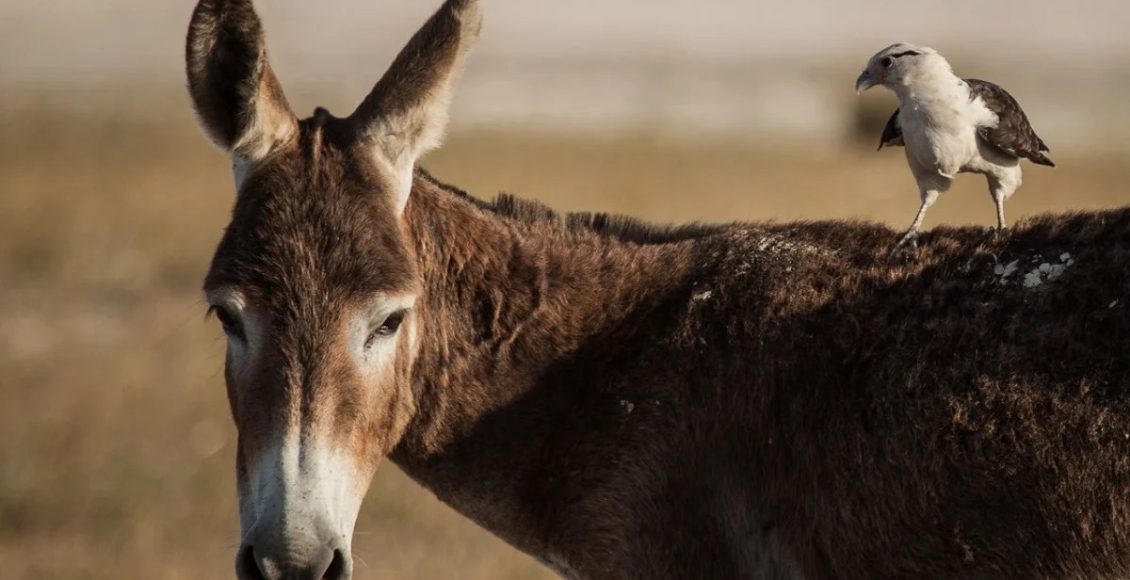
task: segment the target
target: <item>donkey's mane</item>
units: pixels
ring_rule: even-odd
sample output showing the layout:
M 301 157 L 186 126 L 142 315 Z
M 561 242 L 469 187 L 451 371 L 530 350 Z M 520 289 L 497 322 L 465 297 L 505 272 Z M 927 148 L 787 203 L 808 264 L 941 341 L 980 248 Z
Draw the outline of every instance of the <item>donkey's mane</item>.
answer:
M 879 223 L 856 220 L 778 223 L 735 222 L 716 224 L 693 223 L 673 226 L 656 225 L 624 215 L 586 212 L 559 212 L 540 202 L 501 192 L 493 201 L 482 200 L 455 186 L 440 181 L 418 167 L 417 176 L 429 184 L 482 210 L 515 222 L 553 228 L 563 232 L 587 232 L 610 239 L 641 245 L 658 245 L 719 236 L 727 237 L 726 247 L 739 251 L 801 251 L 809 263 L 816 263 L 815 256 L 844 259 L 855 268 L 870 269 L 894 232 L 889 227 Z M 903 262 L 896 270 L 903 273 L 922 272 L 952 260 L 964 260 L 976 255 L 1007 263 L 1030 254 L 1033 248 L 1044 248 L 1052 258 L 1070 249 L 1094 245 L 1104 247 L 1125 236 L 1130 229 L 1130 207 L 1109 210 L 1036 215 L 1020 220 L 1011 228 L 1008 236 L 986 236 L 983 227 L 938 225 L 923 236 L 929 242 L 919 249 L 914 260 Z
M 526 224 L 545 224 L 558 226 L 564 230 L 576 232 L 591 232 L 598 235 L 630 243 L 645 245 L 673 243 L 720 234 L 732 229 L 735 224 L 711 224 L 693 223 L 669 226 L 652 224 L 633 217 L 617 214 L 586 212 L 559 212 L 539 201 L 524 199 L 508 193 L 499 193 L 492 201 L 482 200 L 455 186 L 438 180 L 424 169 L 417 167 L 417 175 L 441 190 L 468 202 L 481 209 L 507 219 Z

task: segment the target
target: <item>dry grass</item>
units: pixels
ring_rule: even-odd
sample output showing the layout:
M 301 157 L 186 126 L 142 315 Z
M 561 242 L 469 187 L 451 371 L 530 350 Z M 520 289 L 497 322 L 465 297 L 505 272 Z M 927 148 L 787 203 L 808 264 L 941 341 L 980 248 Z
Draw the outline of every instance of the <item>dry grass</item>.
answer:
M 233 197 L 225 159 L 206 145 L 186 114 L 160 123 L 139 122 L 124 114 L 95 116 L 39 112 L 0 120 L 0 412 L 0 567 L 6 578 L 221 577 L 228 574 L 237 539 L 232 479 L 233 436 L 222 386 L 223 343 L 215 326 L 204 321 L 198 286 Z M 876 153 L 858 149 L 812 156 L 761 151 L 733 144 L 673 145 L 638 136 L 609 140 L 498 135 L 459 135 L 425 164 L 438 176 L 484 196 L 502 188 L 546 201 L 562 209 L 593 209 L 630 213 L 659 221 L 830 218 L 869 218 L 901 225 L 911 217 L 917 200 L 899 152 Z M 466 522 L 389 466 L 382 470 L 361 513 L 355 545 L 362 578 L 530 578 L 547 576 L 538 565 Z M 1129 202 L 1130 166 L 1122 156 L 1093 161 L 1059 156 L 1059 170 L 1030 169 L 1028 182 L 1008 208 L 1012 217 L 1050 210 L 1108 207 Z M 992 223 L 992 207 L 981 180 L 970 175 L 938 204 L 928 221 Z

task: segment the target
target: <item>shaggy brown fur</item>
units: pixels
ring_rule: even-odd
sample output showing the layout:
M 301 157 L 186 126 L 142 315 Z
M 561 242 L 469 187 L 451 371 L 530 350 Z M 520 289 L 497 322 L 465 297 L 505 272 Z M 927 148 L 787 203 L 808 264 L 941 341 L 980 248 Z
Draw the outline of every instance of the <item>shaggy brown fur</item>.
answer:
M 430 260 L 420 252 L 434 320 L 456 339 L 419 358 L 423 406 L 392 458 L 449 503 L 520 547 L 580 577 L 688 578 L 796 575 L 808 578 L 1092 578 L 1130 575 L 1130 378 L 1130 312 L 1123 302 L 1130 292 L 1130 210 L 1030 220 L 999 241 L 974 228 L 934 230 L 913 262 L 898 266 L 875 265 L 891 231 L 876 225 L 836 223 L 749 225 L 648 232 L 636 222 L 590 228 L 504 198 L 494 206 L 472 202 L 421 176 L 410 207 L 411 231 L 456 236 L 469 231 L 476 243 L 447 246 Z M 1057 279 L 1026 289 L 1025 275 L 1069 262 Z
M 384 454 L 454 508 L 570 578 L 1110 578 L 1130 574 L 1130 209 L 1032 219 L 993 239 L 974 228 L 939 228 L 923 236 L 916 256 L 898 265 L 878 261 L 893 233 L 882 225 L 838 222 L 657 227 L 610 215 L 560 214 L 507 195 L 485 203 L 417 171 L 403 214 L 356 118 L 338 119 L 323 111 L 297 125 L 296 136 L 275 144 L 247 178 L 205 284 L 211 293 L 236 288 L 265 326 L 257 362 L 242 374 L 228 373 L 229 394 L 240 435 L 239 482 L 246 494 L 247 469 L 281 423 L 297 419 L 307 434 L 325 429 L 362 464 L 357 477 L 368 478 Z M 361 376 L 351 363 L 342 322 L 365 300 L 380 292 L 416 294 L 415 305 L 398 338 L 394 372 L 376 381 Z M 328 567 L 327 577 L 348 577 L 349 560 L 335 551 L 333 564 L 287 560 L 293 538 L 277 537 L 241 551 L 240 575 L 256 579 L 261 553 L 278 548 L 286 577 Z M 240 104 L 212 131 L 233 142 L 239 134 Z

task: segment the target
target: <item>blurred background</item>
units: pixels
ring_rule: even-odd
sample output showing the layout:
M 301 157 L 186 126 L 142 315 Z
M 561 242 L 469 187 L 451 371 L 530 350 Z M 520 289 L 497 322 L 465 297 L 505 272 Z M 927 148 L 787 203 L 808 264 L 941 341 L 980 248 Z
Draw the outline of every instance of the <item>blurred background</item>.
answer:
M 0 5 L 0 568 L 6 578 L 227 577 L 238 541 L 233 480 L 234 438 L 222 382 L 224 344 L 217 324 L 205 320 L 199 285 L 233 199 L 229 163 L 197 130 L 183 86 L 183 37 L 193 0 L 44 0 Z M 449 144 L 424 162 L 434 174 L 485 198 L 505 189 L 562 208 L 623 212 L 658 221 L 859 218 L 905 227 L 918 205 L 901 150 L 873 151 L 895 99 L 878 89 L 857 98 L 853 81 L 870 54 L 899 39 L 933 46 L 949 57 L 960 75 L 995 80 L 1016 95 L 1049 145 L 1059 168 L 1026 167 L 1025 185 L 1008 205 L 1010 221 L 1041 212 L 1115 207 L 1130 203 L 1130 35 L 1130 4 L 1121 0 L 797 1 L 774 3 L 739 0 L 485 0 L 487 24 L 456 101 Z M 340 114 L 349 113 L 439 0 L 259 0 L 274 64 L 298 113 L 323 105 Z M 374 483 L 357 525 L 358 578 L 547 578 L 540 566 L 469 523 L 386 464 Z M 927 223 L 993 224 L 993 209 L 982 178 L 964 175 L 931 212 Z

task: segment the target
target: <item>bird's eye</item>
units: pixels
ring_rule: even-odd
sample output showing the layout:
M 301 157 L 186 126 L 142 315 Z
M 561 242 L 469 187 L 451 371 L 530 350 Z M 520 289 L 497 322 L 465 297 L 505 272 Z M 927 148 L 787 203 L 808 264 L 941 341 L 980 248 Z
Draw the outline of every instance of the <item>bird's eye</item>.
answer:
M 241 340 L 245 340 L 245 334 L 240 320 L 227 309 L 219 306 L 211 306 L 210 313 L 215 315 L 220 322 L 225 333 L 230 337 Z
M 883 57 L 880 62 L 881 66 L 885 68 L 889 68 L 893 63 L 893 58 L 889 57 Z
M 407 315 L 408 310 L 400 310 L 388 316 L 378 327 L 374 329 L 366 340 L 365 347 L 368 348 L 378 339 L 390 337 L 395 335 Z

